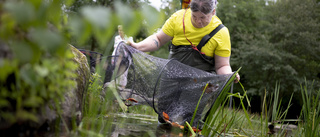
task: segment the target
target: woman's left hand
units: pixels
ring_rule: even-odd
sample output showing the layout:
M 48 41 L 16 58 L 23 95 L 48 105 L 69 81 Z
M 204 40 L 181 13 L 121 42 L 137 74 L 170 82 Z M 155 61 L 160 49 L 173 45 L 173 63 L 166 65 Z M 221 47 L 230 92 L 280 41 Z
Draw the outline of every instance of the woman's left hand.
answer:
M 236 80 L 235 78 L 234 83 L 238 83 L 240 80 L 240 76 L 237 72 L 236 76 Z

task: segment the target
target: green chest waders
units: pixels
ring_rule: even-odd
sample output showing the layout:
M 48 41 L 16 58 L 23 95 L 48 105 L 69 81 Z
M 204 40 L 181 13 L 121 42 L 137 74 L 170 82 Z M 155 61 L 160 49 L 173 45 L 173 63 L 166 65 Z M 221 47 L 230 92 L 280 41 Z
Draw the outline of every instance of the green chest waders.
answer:
M 197 51 L 191 48 L 191 46 L 176 46 L 172 44 L 171 47 L 171 58 L 173 58 L 184 64 L 200 69 L 209 72 L 214 72 L 214 58 L 210 58 L 206 56 L 202 55 Z M 204 59 L 205 58 L 207 59 Z

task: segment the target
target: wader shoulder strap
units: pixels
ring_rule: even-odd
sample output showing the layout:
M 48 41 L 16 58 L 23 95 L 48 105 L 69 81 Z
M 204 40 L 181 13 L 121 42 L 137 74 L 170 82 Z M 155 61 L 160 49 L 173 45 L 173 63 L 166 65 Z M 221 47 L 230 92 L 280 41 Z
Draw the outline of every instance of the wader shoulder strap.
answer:
M 201 40 L 197 46 L 198 50 L 201 51 L 201 49 L 209 40 L 209 38 L 210 40 L 212 36 L 213 37 L 220 29 L 224 27 L 224 26 L 225 25 L 221 24 L 213 30 L 209 35 L 205 35 Z

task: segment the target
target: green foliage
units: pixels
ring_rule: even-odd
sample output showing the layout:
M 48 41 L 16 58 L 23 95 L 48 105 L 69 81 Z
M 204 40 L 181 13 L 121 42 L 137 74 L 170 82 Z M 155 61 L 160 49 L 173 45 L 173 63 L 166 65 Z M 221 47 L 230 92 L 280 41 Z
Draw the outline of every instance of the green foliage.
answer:
M 228 119 L 225 118 L 226 116 L 223 110 L 229 98 L 230 100 L 232 96 L 239 98 L 241 102 L 242 108 L 244 111 L 247 119 L 251 128 L 252 128 L 252 125 L 248 114 L 242 100 L 246 98 L 248 102 L 248 100 L 245 93 L 242 97 L 239 92 L 237 93 L 228 95 L 228 91 L 230 91 L 231 85 L 236 77 L 236 74 L 240 71 L 240 67 L 230 78 L 225 85 L 217 99 L 215 101 L 211 108 L 210 107 L 209 113 L 205 121 L 205 122 L 202 133 L 206 136 L 225 133 L 228 132 L 234 121 L 234 118 Z
M 101 96 L 101 92 L 104 90 L 103 86 L 103 82 L 100 75 L 96 73 L 93 73 L 90 78 L 89 83 L 90 83 L 88 87 L 87 95 L 85 97 L 84 115 L 87 116 L 95 116 L 100 113 L 99 112 L 102 106 L 104 106 L 105 100 L 103 96 Z
M 203 91 L 199 99 L 196 107 L 191 120 L 190 122 L 191 124 L 190 126 L 192 127 L 192 124 L 193 122 L 197 112 L 198 107 L 202 98 L 203 94 L 204 94 L 206 89 L 207 89 L 208 83 L 207 83 L 204 89 L 203 90 Z M 188 125 L 189 125 L 189 124 L 188 123 Z
M 290 65 L 283 62 L 286 60 L 300 60 L 300 59 L 289 54 L 285 52 L 277 50 L 275 46 L 267 41 L 266 37 L 255 36 L 255 38 L 249 35 L 244 34 L 244 36 L 247 41 L 243 41 L 239 42 L 242 46 L 237 49 L 240 57 L 236 57 L 235 61 L 238 64 L 246 67 L 243 67 L 244 80 L 246 87 L 249 87 L 249 94 L 258 94 L 265 89 L 272 90 L 269 88 L 276 84 L 277 80 L 285 81 L 282 85 L 283 89 L 288 89 L 288 91 L 292 91 L 295 86 L 296 89 L 296 85 L 290 83 L 299 83 L 297 77 L 287 77 L 290 76 L 295 76 L 298 72 Z
M 118 111 L 117 106 L 117 104 L 114 104 L 114 97 L 111 91 L 105 91 L 107 90 L 103 87 L 103 83 L 102 78 L 98 73 L 93 73 L 90 78 L 87 93 L 85 96 L 85 102 L 83 112 L 84 116 L 79 125 L 78 125 L 76 130 L 80 132 L 74 136 L 104 136 L 99 132 L 102 130 L 105 132 L 109 132 L 111 129 L 112 124 L 111 123 L 105 124 L 107 120 L 104 117 L 107 115 Z
M 265 116 L 266 120 L 265 121 L 265 125 L 263 125 L 261 122 L 261 126 L 266 126 L 264 127 L 267 128 L 268 128 L 269 125 L 267 125 L 268 121 L 269 118 L 270 120 L 270 126 L 274 126 L 278 125 L 285 125 L 286 117 L 290 108 L 292 104 L 291 103 L 293 96 L 293 92 L 288 103 L 286 109 L 283 110 L 282 99 L 284 98 L 279 98 L 280 96 L 280 83 L 277 83 L 275 87 L 274 92 L 271 92 L 271 95 L 269 99 L 268 98 L 269 103 L 269 107 L 264 106 L 262 107 L 265 107 Z M 281 131 L 276 135 L 280 136 L 284 136 L 287 134 L 283 127 L 284 126 L 281 126 L 280 129 Z M 269 132 L 264 131 L 260 132 L 263 134 L 267 134 Z M 263 112 L 261 113 L 262 117 L 264 115 Z M 264 98 L 266 98 L 267 94 L 266 95 L 265 93 Z M 267 104 L 268 103 L 264 102 L 263 104 Z M 263 120 L 261 117 L 261 121 L 263 121 Z M 270 115 L 267 114 L 269 113 Z M 265 101 L 267 100 L 263 100 Z
M 320 90 L 314 90 L 313 87 L 313 82 L 311 86 L 312 87 L 308 87 L 308 83 L 309 82 L 305 81 L 305 86 L 301 85 L 301 95 L 303 102 L 303 107 L 301 111 L 301 117 L 300 117 L 303 121 L 303 123 L 299 123 L 300 128 L 301 126 L 299 133 L 300 136 L 306 136 L 315 137 L 320 135 L 319 133 L 320 127 L 320 105 L 319 101 L 320 95 Z
M 231 94 L 227 97 L 225 93 L 224 96 L 218 96 L 220 97 L 224 97 L 224 100 L 218 98 L 216 102 L 214 102 L 218 104 L 213 107 L 207 120 L 204 128 L 202 132 L 204 136 L 213 136 L 217 134 L 220 135 L 228 135 L 232 134 L 239 135 L 244 134 L 247 136 L 266 136 L 269 134 L 274 134 L 267 130 L 269 125 L 270 124 L 274 126 L 280 125 L 280 130 L 274 135 L 279 136 L 283 136 L 287 135 L 287 129 L 283 128 L 286 123 L 284 123 L 291 103 L 292 95 L 286 109 L 282 110 L 281 104 L 282 102 L 280 97 L 279 99 L 280 88 L 280 84 L 277 84 L 274 92 L 267 100 L 267 96 L 265 93 L 263 104 L 264 108 L 259 117 L 254 114 L 249 114 L 242 100 L 247 98 L 246 92 L 244 95 L 240 95 L 240 93 Z M 242 110 L 236 110 L 235 106 L 233 106 L 233 110 L 224 108 L 224 107 L 228 100 L 231 96 L 239 98 L 241 100 Z M 268 119 L 271 119 L 271 123 L 268 124 Z M 317 116 L 314 120 L 318 120 Z M 226 91 L 229 88 L 225 88 Z
M 218 1 L 218 3 L 216 11 L 217 15 L 222 21 L 224 25 L 228 27 L 230 33 L 232 45 L 233 48 L 237 48 L 243 45 L 237 43 L 243 40 L 244 39 L 240 38 L 243 34 L 250 33 L 248 34 L 253 34 L 257 32 L 264 32 L 265 28 L 265 25 L 268 25 L 268 22 L 264 19 L 266 13 L 265 9 L 266 5 L 264 0 L 226 0 L 224 1 Z M 238 56 L 233 54 L 232 56 Z
M 72 60 L 73 56 L 68 47 L 68 43 L 73 42 L 74 45 L 81 47 L 97 42 L 99 50 L 105 53 L 110 53 L 112 46 L 112 39 L 116 31 L 116 26 L 121 23 L 129 35 L 136 36 L 135 40 L 154 33 L 172 13 L 180 8 L 179 1 L 170 1 L 170 5 L 160 12 L 149 6 L 140 4 L 146 2 L 131 0 L 111 1 L 99 0 L 95 2 L 90 0 L 6 0 L 0 2 L 0 47 L 8 46 L 13 55 L 0 59 L 0 119 L 12 123 L 22 120 L 37 121 L 36 113 L 41 110 L 41 106 L 51 101 L 57 103 L 61 101 L 64 93 L 75 86 L 74 72 L 77 67 Z M 299 90 L 299 82 L 306 77 L 310 79 L 315 79 L 314 84 L 315 88 L 319 87 L 319 79 L 320 61 L 319 34 L 320 22 L 319 1 L 309 0 L 303 1 L 299 0 L 279 1 L 274 3 L 254 0 L 225 0 L 218 3 L 217 15 L 229 29 L 233 48 L 231 62 L 234 68 L 242 67 L 242 80 L 248 89 L 248 93 L 258 94 L 263 90 L 269 91 L 277 81 L 281 81 L 284 92 L 293 92 Z M 100 114 L 117 111 L 120 109 L 108 106 L 115 106 L 112 92 L 106 92 L 107 99 L 101 97 L 100 93 L 102 89 L 99 73 L 93 75 L 88 91 L 85 117 L 78 131 L 87 135 L 101 136 L 99 129 L 111 130 L 110 125 L 104 126 L 105 121 Z M 310 94 L 315 91 L 302 88 L 303 105 L 302 118 L 305 124 L 301 125 L 301 134 L 308 136 L 316 136 L 319 129 L 319 93 Z M 220 114 L 221 120 L 211 117 L 215 121 L 219 121 L 217 127 L 221 126 L 224 131 L 230 130 L 232 125 L 243 126 L 244 121 L 248 121 L 248 129 L 255 126 L 247 119 L 250 119 L 243 104 L 244 116 L 238 116 L 235 110 L 229 116 L 220 109 L 219 103 L 214 108 L 212 113 Z M 151 52 L 152 55 L 167 58 L 168 54 L 167 46 L 163 46 L 158 52 Z M 133 111 L 137 113 L 143 112 L 150 113 L 150 109 L 143 107 L 135 107 Z M 221 94 L 220 98 L 215 102 L 226 103 L 227 94 Z M 261 129 L 265 133 L 267 120 L 263 121 L 261 115 Z M 285 117 L 285 115 L 279 115 L 281 109 L 274 109 L 274 117 Z M 244 96 L 233 94 L 232 96 L 239 97 L 242 102 Z M 280 104 L 284 104 L 284 101 L 273 107 L 280 108 Z M 89 127 L 98 129 L 92 132 Z M 222 130 L 216 130 L 220 134 Z
M 286 109 L 284 111 L 281 106 L 282 101 L 283 100 L 279 98 L 280 92 L 280 84 L 277 83 L 275 89 L 275 90 L 272 94 L 271 92 L 270 107 L 268 108 L 272 108 L 271 113 L 271 122 L 274 123 L 278 123 L 283 119 L 285 118 L 291 105 L 292 105 L 291 102 L 293 95 L 292 93 L 290 100 Z M 272 98 L 273 96 L 273 100 Z
M 168 19 L 172 14 L 178 10 L 182 9 L 181 8 L 181 6 L 180 1 L 176 0 L 161 0 L 163 4 L 164 3 L 167 3 L 168 5 L 169 6 L 165 6 L 162 10 L 161 8 L 161 12 L 163 12 L 165 16 L 165 19 Z M 151 55 L 162 58 L 167 59 L 169 55 L 169 51 L 168 49 L 170 48 L 168 48 L 170 44 L 170 42 L 167 43 L 161 47 L 156 51 L 152 52 L 150 52 L 150 56 Z M 143 37 L 145 38 L 148 36 Z M 162 23 L 161 25 L 163 25 Z
M 188 128 L 188 129 L 191 134 L 190 136 L 195 137 L 196 135 L 196 134 L 193 130 L 192 125 L 190 125 L 187 121 L 186 124 Z
M 38 121 L 37 114 L 42 112 L 41 108 L 48 103 L 59 112 L 59 103 L 63 100 L 63 96 L 65 92 L 75 87 L 76 81 L 74 80 L 76 75 L 74 72 L 78 67 L 73 61 L 73 55 L 69 49 L 68 43 L 74 41 L 83 45 L 89 42 L 95 42 L 99 47 L 105 51 L 111 51 L 110 40 L 115 33 L 118 24 L 122 24 L 127 31 L 129 35 L 136 35 L 141 27 L 141 22 L 145 22 L 145 27 L 149 30 L 154 30 L 160 26 L 164 20 L 164 14 L 147 5 L 140 7 L 139 2 L 134 1 L 130 1 L 130 5 L 117 1 L 113 2 L 97 0 L 96 2 L 85 0 L 50 0 L 46 1 L 40 0 L 8 0 L 0 2 L 0 41 L 1 47 L 8 47 L 11 56 L 1 56 L 0 63 L 0 106 L 1 110 L 0 115 L 1 121 L 4 120 L 10 124 L 19 121 Z M 98 74 L 90 81 L 94 84 L 89 87 L 89 93 L 87 99 L 92 103 L 85 105 L 86 115 L 96 114 L 113 109 L 101 98 L 97 98 L 102 89 L 101 81 L 97 80 Z M 108 97 L 113 97 L 112 92 L 106 92 Z M 139 5 L 139 8 L 131 8 Z
M 149 0 L 138 1 L 134 0 L 122 0 L 112 1 L 98 0 L 94 1 L 90 0 L 75 0 L 75 2 L 68 8 L 68 12 L 72 17 L 76 19 L 72 24 L 75 37 L 72 37 L 72 44 L 82 48 L 89 49 L 93 51 L 97 51 L 101 53 L 105 53 L 107 55 L 111 55 L 113 46 L 113 40 L 117 33 L 117 25 L 123 25 L 123 28 L 127 36 L 132 36 L 137 42 L 141 37 L 145 37 L 144 38 L 153 33 L 163 24 L 165 16 L 163 12 L 159 12 L 154 8 L 145 4 L 150 3 Z M 102 41 L 97 40 L 94 35 L 97 35 L 96 32 L 90 33 L 91 30 L 93 30 L 88 23 L 79 24 L 85 22 L 78 18 L 83 18 L 84 12 L 82 12 L 84 7 L 89 7 L 94 8 L 99 7 L 103 9 L 107 10 L 111 17 L 104 18 L 98 15 L 92 15 L 100 19 L 94 22 L 100 22 L 104 19 L 109 21 L 103 25 L 109 24 L 106 31 L 109 33 L 104 35 Z M 78 31 L 86 32 L 83 34 Z M 104 48 L 108 46 L 110 48 Z M 95 42 L 98 41 L 98 43 Z
M 277 50 L 281 51 L 290 56 L 287 58 L 283 58 L 286 64 L 290 66 L 298 73 L 293 76 L 296 76 L 300 81 L 304 81 L 304 76 L 311 81 L 316 80 L 317 85 L 319 85 L 319 77 L 316 76 L 319 74 L 320 64 L 320 50 L 319 46 L 320 42 L 320 32 L 318 31 L 320 27 L 320 5 L 313 0 L 300 1 L 298 0 L 292 0 L 290 1 L 280 1 L 270 7 L 270 13 L 269 20 L 273 25 L 270 29 L 270 42 L 275 45 Z M 294 91 L 299 91 L 299 87 L 296 86 Z M 297 59 L 293 59 L 290 57 L 299 58 Z
M 273 92 L 272 87 L 278 81 L 282 83 L 281 86 L 284 89 L 280 96 L 290 96 L 292 92 L 298 92 L 300 89 L 299 84 L 306 76 L 308 81 L 314 81 L 317 88 L 320 84 L 319 74 L 320 66 L 320 56 L 319 39 L 320 17 L 319 4 L 313 0 L 302 1 L 298 0 L 285 0 L 273 2 L 271 1 L 244 0 L 240 1 L 234 0 L 227 0 L 225 1 L 219 1 L 217 12 L 218 16 L 228 28 L 231 36 L 232 48 L 231 62 L 232 68 L 237 68 L 242 67 L 241 76 L 241 81 L 248 89 L 248 93 L 251 94 L 263 96 L 261 91 L 267 90 Z M 286 97 L 283 101 L 286 103 L 290 100 Z M 294 95 L 293 99 L 299 100 Z M 238 85 L 235 89 L 240 90 Z
M 75 76 L 74 72 L 78 67 L 73 61 L 73 55 L 69 49 L 67 42 L 68 37 L 64 33 L 66 30 L 61 22 L 64 17 L 63 12 L 59 5 L 66 1 L 52 1 L 30 0 L 22 1 L 12 0 L 0 3 L 0 7 L 2 8 L 0 24 L 0 39 L 4 47 L 8 46 L 13 55 L 12 57 L 0 58 L 0 89 L 1 93 L 0 100 L 1 118 L 10 124 L 19 121 L 26 121 L 30 120 L 35 122 L 39 121 L 36 115 L 40 112 L 44 105 L 50 105 L 59 110 L 59 102 L 63 101 L 63 96 L 65 92 L 75 87 L 76 82 L 74 80 Z M 49 101 L 55 102 L 50 104 Z

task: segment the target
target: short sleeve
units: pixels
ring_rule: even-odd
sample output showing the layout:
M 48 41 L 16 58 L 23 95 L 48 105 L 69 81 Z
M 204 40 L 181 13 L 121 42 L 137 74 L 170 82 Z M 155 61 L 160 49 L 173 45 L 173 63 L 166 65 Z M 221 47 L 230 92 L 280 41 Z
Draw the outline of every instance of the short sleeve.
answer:
M 231 54 L 231 48 L 230 35 L 228 29 L 225 27 L 219 31 L 216 36 L 215 38 L 214 36 L 216 43 L 217 41 L 218 46 L 216 47 L 215 54 L 216 55 L 224 57 L 229 57 Z
M 171 18 L 167 19 L 165 23 L 162 27 L 162 31 L 169 36 L 174 37 L 174 31 L 176 27 L 176 25 L 175 27 L 176 21 L 177 19 L 179 14 L 181 14 L 179 13 L 184 11 L 181 10 L 175 13 L 171 16 L 169 17 Z

